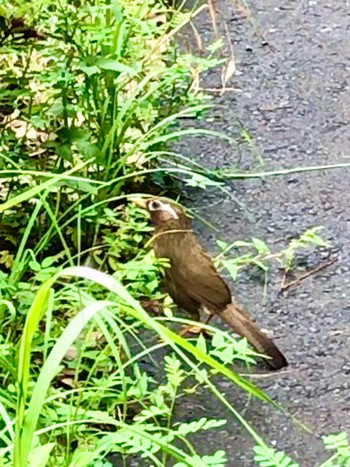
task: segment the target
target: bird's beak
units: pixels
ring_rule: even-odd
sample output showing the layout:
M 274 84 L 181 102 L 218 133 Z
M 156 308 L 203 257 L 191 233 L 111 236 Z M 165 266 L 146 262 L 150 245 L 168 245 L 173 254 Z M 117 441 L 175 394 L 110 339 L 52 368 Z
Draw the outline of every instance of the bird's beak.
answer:
M 147 209 L 147 202 L 148 200 L 144 198 L 138 197 L 133 197 L 135 198 L 130 198 L 130 201 L 137 206 L 144 209 Z

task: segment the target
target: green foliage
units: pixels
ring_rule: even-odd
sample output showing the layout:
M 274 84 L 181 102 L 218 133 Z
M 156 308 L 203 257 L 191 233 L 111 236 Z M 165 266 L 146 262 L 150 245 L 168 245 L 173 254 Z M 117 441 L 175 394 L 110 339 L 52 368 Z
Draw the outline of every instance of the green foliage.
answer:
M 74 267 L 60 271 L 40 286 L 28 311 L 18 353 L 18 374 L 6 375 L 7 385 L 3 400 L 2 410 L 7 421 L 2 431 L 3 440 L 7 446 L 0 451 L 3 465 L 25 466 L 29 455 L 48 459 L 48 465 L 60 465 L 65 451 L 58 441 L 62 437 L 68 442 L 79 441 L 80 448 L 74 450 L 72 459 L 83 458 L 91 461 L 96 457 L 102 458 L 111 451 L 129 455 L 137 453 L 159 465 L 165 465 L 156 460 L 159 453 L 164 461 L 166 455 L 191 465 L 192 460 L 197 465 L 222 465 L 224 458 L 222 451 L 202 458 L 188 451 L 189 443 L 185 436 L 198 431 L 218 428 L 226 421 L 201 419 L 196 421 L 173 423 L 172 419 L 175 402 L 182 395 L 186 384 L 187 393 L 194 379 L 213 388 L 210 378 L 219 372 L 224 374 L 235 383 L 256 396 L 268 401 L 267 396 L 214 359 L 203 347 L 197 348 L 149 316 L 123 286 L 109 275 L 84 267 Z M 44 354 L 43 362 L 35 369 L 31 363 L 31 353 L 38 350 L 36 341 L 41 320 L 46 311 L 46 326 L 52 326 L 53 285 L 59 280 L 67 276 L 90 280 L 113 293 L 114 300 L 99 300 L 86 289 L 69 282 L 67 286 L 84 307 L 69 322 L 58 337 L 50 342 L 50 329 L 44 332 L 48 347 Z M 120 320 L 123 313 L 136 319 L 137 323 L 145 325 L 154 331 L 176 354 L 164 356 L 165 384 L 154 386 L 154 379 L 139 368 L 139 356 L 132 356 L 126 335 L 134 336 L 134 324 L 126 319 Z M 140 355 L 150 355 L 158 346 L 142 348 Z M 92 332 L 97 324 L 100 336 L 91 340 Z M 134 403 L 140 406 L 132 416 L 129 411 Z M 184 448 L 176 448 L 175 440 L 184 442 Z M 182 348 L 192 355 L 193 361 L 184 356 Z M 183 369 L 182 359 L 190 366 L 191 371 Z M 32 371 L 38 374 L 36 380 L 31 382 Z M 198 365 L 207 364 L 209 370 L 200 369 Z M 66 301 L 58 291 L 59 303 Z M 118 429 L 107 433 L 105 426 Z M 71 347 L 81 339 L 82 345 Z M 8 397 L 15 392 L 15 399 Z M 17 389 L 11 391 L 10 384 Z M 37 430 L 38 422 L 43 426 Z M 40 438 L 45 444 L 38 443 Z
M 261 467 L 298 467 L 298 464 L 292 461 L 292 459 L 283 452 L 277 452 L 273 449 L 265 446 L 257 446 L 253 449 L 255 454 L 254 457 L 255 462 Z
M 326 449 L 330 451 L 334 451 L 334 455 L 318 467 L 344 467 L 350 465 L 350 447 L 347 433 L 341 432 L 340 434 L 323 436 L 323 442 Z M 260 444 L 254 447 L 254 459 L 258 466 L 263 467 L 298 467 L 299 465 L 283 452 L 279 451 L 277 452 L 271 448 Z
M 164 318 L 150 317 L 160 308 L 174 327 L 182 320 L 172 318 L 171 304 L 160 288 L 161 273 L 169 265 L 144 249 L 144 238 L 151 232 L 143 213 L 126 203 L 130 193 L 169 186 L 169 176 L 181 176 L 189 186 L 205 189 L 210 185 L 225 189 L 190 159 L 168 152 L 167 143 L 180 137 L 202 134 L 220 136 L 214 131 L 178 127 L 180 118 L 202 118 L 209 106 L 209 98 L 199 90 L 200 73 L 225 62 L 216 55 L 223 44 L 219 39 L 198 56 L 182 52 L 173 41 L 175 34 L 192 21 L 197 12 L 168 10 L 164 2 L 149 0 L 103 2 L 95 1 L 0 0 L 0 167 L 1 175 L 0 232 L 0 321 L 0 466 L 110 466 L 109 453 L 118 453 L 125 463 L 135 453 L 152 466 L 227 466 L 226 453 L 220 450 L 199 455 L 191 442 L 190 434 L 220 428 L 227 421 L 202 418 L 189 421 L 174 420 L 175 407 L 180 399 L 195 394 L 199 386 L 210 390 L 260 445 L 260 461 L 285 459 L 270 449 L 216 387 L 214 375 L 222 374 L 239 388 L 262 401 L 273 403 L 263 391 L 228 368 L 234 361 L 254 364 L 255 356 L 244 339 L 240 340 L 207 326 L 214 336 L 209 347 L 202 335 L 192 344 L 163 324 Z M 273 254 L 261 240 L 255 239 L 250 243 L 234 244 L 251 250 L 242 261 L 230 266 L 232 271 L 250 263 L 263 268 Z M 321 242 L 315 230 L 309 231 L 275 258 L 288 270 L 298 249 Z M 332 440 L 327 445 L 338 459 L 345 458 L 347 447 Z M 233 247 L 225 244 L 221 262 L 230 261 L 225 255 Z M 147 303 L 150 313 L 140 306 Z M 163 375 L 161 381 L 153 373 Z
M 43 253 L 53 242 L 59 253 L 61 242 L 70 261 L 68 248 L 89 249 L 108 222 L 109 214 L 104 211 L 106 203 L 149 182 L 153 175 L 143 171 L 155 168 L 156 160 L 165 151 L 167 142 L 191 131 L 176 129 L 177 121 L 180 117 L 199 116 L 207 107 L 205 95 L 192 86 L 194 75 L 198 78 L 201 72 L 220 63 L 215 56 L 218 47 L 209 48 L 207 56 L 196 57 L 190 54 L 181 54 L 171 40 L 175 31 L 179 30 L 189 22 L 192 16 L 191 12 L 176 11 L 168 16 L 166 6 L 152 0 L 132 2 L 121 0 L 111 4 L 107 2 L 27 2 L 23 1 L 0 3 L 0 10 L 3 26 L 0 36 L 1 98 L 0 112 L 5 122 L 0 129 L 0 166 L 6 199 L 14 199 L 25 190 L 35 187 L 44 178 L 51 178 L 54 174 L 75 173 L 75 177 L 64 177 L 47 181 L 49 193 L 45 194 L 31 229 L 27 229 L 28 237 L 44 235 L 40 244 L 32 246 Z M 3 264 L 10 264 L 12 249 L 27 228 L 26 220 L 32 213 L 30 202 L 25 202 L 20 209 L 6 213 L 0 235 L 5 246 L 1 254 Z M 78 230 L 84 231 L 83 237 Z
M 268 272 L 270 264 L 275 261 L 282 267 L 286 274 L 294 268 L 296 254 L 301 251 L 313 247 L 321 247 L 325 248 L 330 246 L 319 234 L 321 227 L 315 227 L 307 230 L 298 238 L 291 240 L 287 247 L 275 253 L 271 251 L 270 247 L 262 239 L 253 238 L 251 242 L 243 241 L 236 241 L 230 244 L 219 240 L 217 243 L 222 251 L 216 258 L 216 263 L 219 268 L 225 268 L 230 274 L 235 281 L 240 270 L 248 266 L 256 267 L 264 272 Z M 233 249 L 244 249 L 245 253 L 235 258 L 227 257 L 228 253 Z
M 334 455 L 324 463 L 323 463 L 321 467 L 345 467 L 350 465 L 350 448 L 348 434 L 345 432 L 341 432 L 341 433 L 334 435 L 323 436 L 323 441 L 326 449 L 330 451 L 334 451 Z

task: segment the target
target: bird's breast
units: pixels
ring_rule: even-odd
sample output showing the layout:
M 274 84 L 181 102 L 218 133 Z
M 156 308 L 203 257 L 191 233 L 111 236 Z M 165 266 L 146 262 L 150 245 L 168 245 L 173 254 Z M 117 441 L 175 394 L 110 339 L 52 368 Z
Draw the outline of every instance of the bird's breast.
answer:
M 157 234 L 153 246 L 154 250 L 157 257 L 162 258 L 167 258 L 172 266 L 180 266 L 188 261 L 191 256 L 191 247 L 186 239 L 186 236 L 181 232 L 176 232 L 174 233 L 165 231 Z

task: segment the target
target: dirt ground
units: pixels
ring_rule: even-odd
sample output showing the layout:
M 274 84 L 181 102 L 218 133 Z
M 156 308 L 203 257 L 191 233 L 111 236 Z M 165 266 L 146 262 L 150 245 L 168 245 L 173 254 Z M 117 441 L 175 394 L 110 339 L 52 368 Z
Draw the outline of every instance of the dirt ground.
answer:
M 332 259 L 337 259 L 337 263 L 310 277 L 282 295 L 278 293 L 282 274 L 273 274 L 264 300 L 263 287 L 246 274 L 233 287 L 234 293 L 264 328 L 272 331 L 275 340 L 288 357 L 290 364 L 289 372 L 284 375 L 255 380 L 271 396 L 311 428 L 314 434 L 308 435 L 284 417 L 254 401 L 246 402 L 235 388 L 226 382 L 219 383 L 220 387 L 266 439 L 279 449 L 283 449 L 304 467 L 318 466 L 327 457 L 320 441 L 320 435 L 350 430 L 350 291 L 350 245 L 350 169 L 338 169 L 255 180 L 236 181 L 229 184 L 230 192 L 249 210 L 250 216 L 228 196 L 223 196 L 215 190 L 195 198 L 198 211 L 217 227 L 217 232 L 198 224 L 199 233 L 205 245 L 213 251 L 215 238 L 231 241 L 237 239 L 262 238 L 276 250 L 310 226 L 324 226 L 323 235 L 333 244 L 331 249 L 303 256 L 303 267 L 311 269 Z M 248 130 L 253 139 L 253 149 L 241 145 L 234 150 L 226 144 L 204 138 L 194 143 L 182 144 L 183 152 L 198 159 L 208 167 L 235 167 L 239 154 L 242 170 L 256 170 L 260 155 L 266 164 L 259 171 L 302 166 L 311 166 L 350 162 L 349 140 L 350 130 L 350 2 L 312 1 L 251 0 L 248 4 L 264 38 L 254 32 L 254 28 L 241 13 L 226 2 L 216 2 L 223 16 L 218 18 L 222 26 L 226 23 L 235 54 L 237 73 L 229 85 L 237 89 L 216 99 L 215 120 L 209 127 L 236 136 L 241 126 Z M 242 430 L 231 421 L 223 430 L 204 433 L 196 439 L 196 446 L 204 452 L 225 448 L 229 456 L 228 466 L 253 466 L 251 440 L 248 435 L 242 438 Z M 179 417 L 204 416 L 219 417 L 225 413 L 218 402 L 206 394 L 179 407 Z M 202 19 L 197 26 L 203 38 L 213 33 L 210 19 Z M 205 84 L 211 88 L 221 87 L 216 73 L 211 73 Z

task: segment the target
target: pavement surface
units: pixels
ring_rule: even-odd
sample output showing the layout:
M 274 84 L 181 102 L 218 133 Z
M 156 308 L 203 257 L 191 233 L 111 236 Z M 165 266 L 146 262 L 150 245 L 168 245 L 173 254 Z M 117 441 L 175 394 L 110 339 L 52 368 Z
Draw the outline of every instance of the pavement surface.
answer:
M 312 430 L 312 435 L 307 433 L 270 407 L 248 397 L 225 380 L 218 381 L 218 386 L 230 401 L 272 446 L 289 454 L 301 467 L 318 467 L 329 456 L 324 449 L 320 436 L 350 429 L 350 170 L 339 169 L 331 171 L 321 170 L 313 172 L 261 179 L 233 181 L 227 184 L 228 195 L 214 189 L 203 192 L 192 191 L 189 204 L 216 227 L 216 232 L 200 222 L 196 227 L 203 244 L 212 252 L 216 250 L 215 239 L 227 240 L 261 238 L 277 251 L 309 227 L 324 226 L 323 236 L 333 244 L 328 250 L 309 251 L 299 256 L 297 273 L 302 273 L 334 259 L 336 263 L 313 275 L 282 294 L 279 290 L 283 274 L 277 267 L 272 271 L 266 294 L 261 283 L 247 270 L 232 287 L 233 292 L 257 320 L 261 327 L 272 332 L 275 341 L 288 358 L 290 365 L 287 373 L 259 377 L 253 381 Z M 350 162 L 350 1 L 250 0 L 251 13 L 265 39 L 256 32 L 244 13 L 225 0 L 215 2 L 222 15 L 217 17 L 220 31 L 229 35 L 235 55 L 237 71 L 230 83 L 236 90 L 216 98 L 215 118 L 207 127 L 235 137 L 241 144 L 233 147 L 221 141 L 203 137 L 181 142 L 178 150 L 209 168 L 223 167 L 241 171 L 260 171 Z M 204 390 L 195 396 L 183 399 L 175 414 L 179 420 L 192 420 L 202 417 L 227 418 L 227 425 L 219 429 L 201 433 L 192 438 L 198 452 L 205 454 L 224 448 L 227 453 L 229 467 L 253 467 L 253 440 L 209 392 Z M 213 32 L 210 18 L 202 15 L 195 23 L 204 42 L 211 40 Z M 220 88 L 220 75 L 209 72 L 204 84 L 209 88 Z M 241 136 L 242 127 L 251 134 L 251 144 L 243 144 Z M 130 465 L 146 465 L 144 461 L 130 460 Z
M 308 252 L 300 257 L 300 273 L 337 258 L 337 263 L 311 276 L 283 294 L 278 293 L 282 275 L 278 270 L 272 272 L 266 296 L 262 285 L 246 272 L 231 289 L 263 328 L 273 331 L 275 341 L 289 358 L 289 373 L 253 380 L 272 397 L 311 428 L 313 434 L 309 435 L 272 409 L 252 400 L 248 402 L 235 387 L 224 381 L 218 383 L 220 388 L 266 440 L 280 450 L 284 450 L 303 467 L 319 466 L 327 457 L 319 436 L 346 430 L 350 434 L 350 244 L 350 169 L 337 169 L 254 180 L 229 182 L 229 190 L 246 208 L 241 208 L 230 197 L 213 190 L 192 196 L 199 213 L 216 226 L 217 233 L 202 224 L 197 224 L 199 236 L 210 251 L 215 251 L 215 237 L 229 241 L 254 237 L 262 238 L 275 250 L 280 250 L 292 238 L 313 226 L 324 226 L 323 236 L 333 244 L 329 250 Z M 265 39 L 255 32 L 245 15 L 225 1 L 217 3 L 222 15 L 217 18 L 222 31 L 227 30 L 234 49 L 237 73 L 228 85 L 239 89 L 216 99 L 215 119 L 208 127 L 238 137 L 242 126 L 251 133 L 252 145 L 241 144 L 235 149 L 223 143 L 205 138 L 182 144 L 182 152 L 195 158 L 208 167 L 222 167 L 235 169 L 239 160 L 241 170 L 259 171 L 350 162 L 350 2 L 274 0 L 251 0 L 248 5 Z M 204 453 L 224 448 L 228 454 L 230 466 L 253 466 L 252 441 L 232 419 L 214 398 L 206 393 L 188 400 L 177 409 L 179 418 L 229 416 L 231 421 L 222 429 L 203 433 L 195 438 L 197 449 Z M 207 40 L 212 34 L 212 26 L 209 18 L 202 17 L 196 24 L 202 37 Z M 220 88 L 218 73 L 209 73 L 205 85 L 210 88 Z M 258 165 L 261 156 L 265 166 Z

